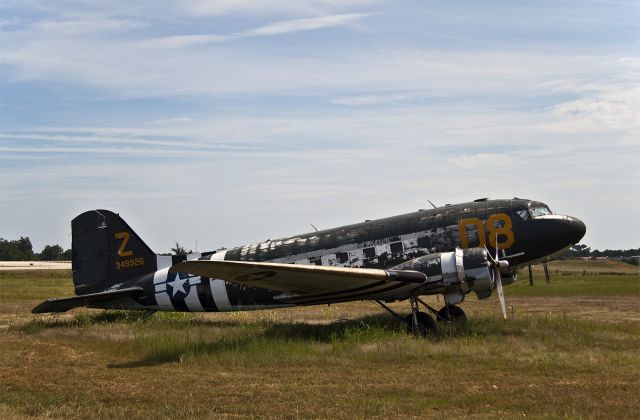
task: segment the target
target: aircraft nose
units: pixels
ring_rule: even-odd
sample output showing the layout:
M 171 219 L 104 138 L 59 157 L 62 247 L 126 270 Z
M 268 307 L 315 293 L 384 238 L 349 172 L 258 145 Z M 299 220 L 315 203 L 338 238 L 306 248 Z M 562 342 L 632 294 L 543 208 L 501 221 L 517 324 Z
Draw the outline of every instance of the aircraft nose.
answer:
M 580 220 L 574 217 L 566 216 L 566 228 L 567 232 L 566 235 L 567 239 L 571 244 L 575 244 L 579 242 L 584 236 L 586 232 L 586 225 Z
M 535 222 L 534 233 L 536 245 L 535 246 L 536 252 L 530 251 L 530 254 L 541 256 L 545 256 L 550 255 L 568 246 L 578 243 L 582 239 L 586 232 L 586 226 L 582 221 L 572 216 L 558 215 L 553 214 L 541 216 L 534 218 Z

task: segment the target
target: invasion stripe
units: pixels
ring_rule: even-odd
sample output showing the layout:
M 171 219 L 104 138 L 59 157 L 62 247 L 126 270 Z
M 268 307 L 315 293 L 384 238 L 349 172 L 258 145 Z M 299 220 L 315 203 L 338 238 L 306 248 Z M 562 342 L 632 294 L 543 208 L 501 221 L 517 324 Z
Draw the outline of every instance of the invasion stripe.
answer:
M 211 289 L 210 279 L 205 277 L 201 277 L 201 283 L 196 286 L 197 288 L 199 298 L 202 305 L 205 311 L 210 311 L 217 312 L 218 310 L 213 297 Z
M 224 280 L 216 279 L 209 279 L 211 291 L 215 304 L 219 311 L 230 311 L 235 310 L 231 304 L 227 293 L 226 284 Z
M 198 278 L 198 283 L 191 285 L 188 295 L 184 297 L 184 301 L 188 308 L 192 312 L 198 312 L 203 311 L 203 307 L 200 301 L 198 294 L 197 285 L 200 284 L 200 280 Z

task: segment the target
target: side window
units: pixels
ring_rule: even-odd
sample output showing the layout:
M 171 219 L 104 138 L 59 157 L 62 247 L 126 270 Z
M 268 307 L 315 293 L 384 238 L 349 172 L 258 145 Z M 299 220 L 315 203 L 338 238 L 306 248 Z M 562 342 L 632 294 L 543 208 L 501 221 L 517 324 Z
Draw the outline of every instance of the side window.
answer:
M 403 246 L 402 242 L 395 242 L 390 244 L 390 250 L 392 254 L 401 254 L 403 250 Z
M 430 237 L 428 236 L 418 237 L 418 247 L 421 248 L 431 248 L 432 246 L 432 242 Z
M 322 265 L 321 258 L 319 257 L 312 257 L 310 258 L 309 259 L 309 264 L 312 265 Z
M 371 259 L 375 258 L 376 254 L 375 253 L 375 247 L 369 247 L 371 248 L 366 248 L 363 250 L 364 256 L 367 259 Z

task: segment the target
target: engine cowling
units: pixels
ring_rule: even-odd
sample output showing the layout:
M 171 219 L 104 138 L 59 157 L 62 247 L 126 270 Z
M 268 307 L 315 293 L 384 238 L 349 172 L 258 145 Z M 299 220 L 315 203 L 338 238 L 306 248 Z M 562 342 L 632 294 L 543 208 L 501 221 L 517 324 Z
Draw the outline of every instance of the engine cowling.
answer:
M 474 291 L 480 300 L 489 297 L 495 285 L 491 272 L 491 267 L 486 249 L 477 247 L 464 249 L 458 248 L 452 252 L 435 253 L 413 259 L 392 268 L 392 270 L 409 270 L 421 272 L 427 276 L 427 280 L 424 285 L 425 292 L 437 290 L 444 294 L 449 304 L 456 304 L 464 301 L 464 295 L 470 291 Z

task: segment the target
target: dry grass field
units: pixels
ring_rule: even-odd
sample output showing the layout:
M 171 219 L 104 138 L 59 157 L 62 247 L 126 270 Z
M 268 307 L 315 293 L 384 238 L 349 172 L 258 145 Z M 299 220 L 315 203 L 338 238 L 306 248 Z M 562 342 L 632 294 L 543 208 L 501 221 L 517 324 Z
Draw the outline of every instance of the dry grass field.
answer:
M 505 288 L 511 318 L 503 322 L 495 296 L 481 302 L 471 296 L 463 305 L 470 318 L 466 326 L 442 327 L 437 336 L 422 339 L 406 335 L 404 326 L 369 302 L 270 311 L 218 314 L 157 314 L 146 320 L 136 313 L 81 309 L 57 316 L 34 316 L 28 311 L 45 297 L 72 295 L 70 272 L 0 272 L 0 418 L 201 418 L 205 417 L 348 418 L 474 417 L 479 418 L 552 417 L 557 418 L 640 418 L 640 277 L 637 267 L 616 263 L 574 261 L 551 263 L 552 283 L 547 285 L 537 266 L 534 287 L 529 287 L 526 270 L 518 282 Z M 399 311 L 408 312 L 407 302 L 392 305 Z M 426 299 L 439 307 L 436 297 Z

